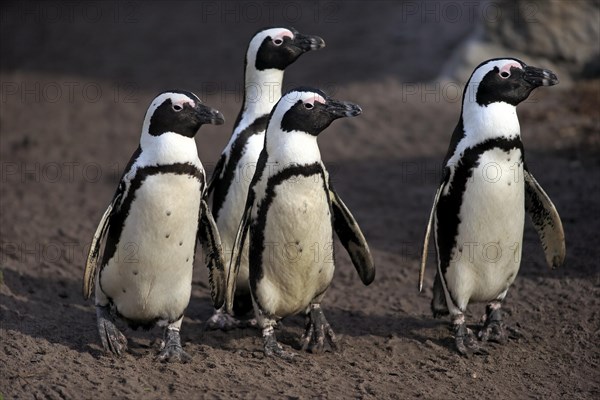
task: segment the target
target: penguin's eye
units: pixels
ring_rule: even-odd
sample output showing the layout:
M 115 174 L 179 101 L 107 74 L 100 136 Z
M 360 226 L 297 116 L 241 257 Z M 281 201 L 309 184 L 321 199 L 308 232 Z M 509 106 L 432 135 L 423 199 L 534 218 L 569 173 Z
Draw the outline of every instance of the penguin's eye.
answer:
M 500 74 L 500 76 L 504 79 L 508 78 L 509 76 L 510 78 L 510 73 L 507 71 L 502 71 Z
M 305 108 L 310 110 L 311 109 L 315 106 L 314 105 L 310 103 L 304 103 Z
M 182 110 L 184 108 L 180 105 L 178 104 L 174 104 L 176 105 L 173 105 L 172 109 L 176 112 L 178 112 Z
M 275 39 L 274 38 L 273 42 L 276 46 L 280 46 L 283 42 L 283 40 L 279 38 Z

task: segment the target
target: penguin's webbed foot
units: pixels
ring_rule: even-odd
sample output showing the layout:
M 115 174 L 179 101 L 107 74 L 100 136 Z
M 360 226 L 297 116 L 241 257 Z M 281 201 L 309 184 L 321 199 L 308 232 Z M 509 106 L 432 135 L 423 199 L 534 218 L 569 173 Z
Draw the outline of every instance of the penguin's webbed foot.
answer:
M 179 329 L 173 328 L 168 327 L 165 332 L 165 340 L 162 347 L 160 352 L 157 357 L 157 360 L 163 362 L 178 362 L 185 363 L 190 362 L 192 358 L 189 354 L 184 351 L 182 347 L 180 338 Z
M 269 327 L 263 329 L 264 350 L 265 356 L 276 356 L 288 360 L 292 360 L 296 355 L 295 353 L 284 350 L 281 345 L 277 341 L 274 332 L 273 327 L 269 326 Z
M 97 326 L 102 345 L 105 351 L 121 357 L 127 351 L 127 339 L 123 333 L 116 327 L 113 316 L 112 316 L 109 305 L 105 306 L 96 305 L 97 322 Z
M 482 318 L 483 322 L 483 326 L 477 335 L 482 342 L 495 342 L 501 344 L 505 344 L 509 338 L 503 322 L 501 309 L 499 303 L 492 303 L 486 306 L 486 313 Z
M 336 337 L 330 325 L 326 319 L 322 310 L 319 304 L 311 304 L 310 310 L 306 318 L 305 331 L 301 338 L 302 350 L 311 352 L 312 353 L 323 353 L 326 349 L 326 340 L 332 352 L 333 351 L 337 350 Z
M 486 312 L 482 317 L 483 325 L 478 334 L 480 340 L 484 342 L 495 342 L 501 344 L 505 344 L 509 339 L 518 339 L 523 337 L 523 334 L 517 329 L 506 325 L 503 320 L 503 314 L 500 302 L 492 302 L 486 306 Z
M 209 330 L 220 330 L 227 331 L 235 329 L 241 329 L 251 327 L 255 327 L 257 324 L 257 320 L 254 318 L 246 320 L 238 319 L 226 313 L 223 309 L 218 309 L 207 321 L 205 327 Z
M 463 319 L 462 322 L 456 323 L 453 324 L 453 328 L 455 337 L 455 341 L 457 349 L 461 354 L 468 357 L 473 354 L 487 354 L 487 351 L 484 349 L 471 329 L 469 329 Z
M 206 329 L 211 330 L 219 330 L 228 331 L 240 327 L 241 321 L 232 316 L 228 314 L 221 308 L 215 311 L 213 315 L 207 320 L 206 325 Z

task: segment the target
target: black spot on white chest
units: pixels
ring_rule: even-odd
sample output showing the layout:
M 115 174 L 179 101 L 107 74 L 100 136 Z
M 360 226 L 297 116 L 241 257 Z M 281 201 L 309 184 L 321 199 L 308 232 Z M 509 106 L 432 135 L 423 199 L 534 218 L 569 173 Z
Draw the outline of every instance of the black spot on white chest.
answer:
M 191 224 L 197 225 L 197 218 L 200 207 L 201 187 L 201 182 L 191 175 L 157 174 L 147 177 L 142 185 L 136 190 L 126 224 L 137 222 L 141 224 L 156 224 L 165 228 L 165 236 L 179 227 Z

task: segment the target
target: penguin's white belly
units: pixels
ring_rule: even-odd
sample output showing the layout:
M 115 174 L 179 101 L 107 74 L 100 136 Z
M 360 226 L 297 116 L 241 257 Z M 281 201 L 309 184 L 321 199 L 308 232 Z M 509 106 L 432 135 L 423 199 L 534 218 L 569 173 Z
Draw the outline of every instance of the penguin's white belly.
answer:
M 493 149 L 482 154 L 479 160 L 479 164 L 473 171 L 472 177 L 468 180 L 460 209 L 457 241 L 445 278 L 454 298 L 463 310 L 470 301 L 490 301 L 503 296 L 516 277 L 520 264 L 524 222 L 524 192 L 523 169 L 520 150 L 515 149 L 508 152 L 498 149 Z
M 257 161 L 264 145 L 264 134 L 255 134 L 249 138 L 242 156 L 235 167 L 234 177 L 216 221 L 220 235 L 225 257 L 228 264 L 232 254 L 235 240 L 241 219 L 244 211 L 250 184 L 255 172 Z M 240 265 L 236 283 L 236 293 L 248 292 L 249 267 L 248 258 L 248 240 L 244 244 Z
M 124 225 L 115 255 L 106 265 L 101 272 L 101 287 L 105 294 L 112 299 L 119 313 L 128 319 L 141 321 L 155 319 L 172 321 L 182 315 L 189 302 L 191 292 L 192 272 L 200 206 L 200 182 L 195 178 L 188 175 L 158 174 L 147 177 L 137 191 Z
M 309 177 L 294 177 L 275 187 L 275 195 L 267 213 L 262 261 L 263 278 L 258 281 L 255 295 L 264 310 L 280 318 L 303 311 L 315 297 L 324 293 L 332 280 L 334 269 L 331 216 L 328 199 L 324 190 L 324 185 L 321 176 L 314 175 Z

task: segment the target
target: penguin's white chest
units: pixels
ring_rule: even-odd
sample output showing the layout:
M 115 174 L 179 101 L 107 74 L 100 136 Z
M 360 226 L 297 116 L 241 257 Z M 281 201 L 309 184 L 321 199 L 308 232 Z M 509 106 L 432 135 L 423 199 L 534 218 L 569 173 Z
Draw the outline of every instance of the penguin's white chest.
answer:
M 275 195 L 268 209 L 264 231 L 264 249 L 262 255 L 262 267 L 263 277 L 257 284 L 256 295 L 263 309 L 273 315 L 280 317 L 292 315 L 304 310 L 314 298 L 325 292 L 333 277 L 334 269 L 331 216 L 328 197 L 325 192 L 322 178 L 319 174 L 307 177 L 293 177 L 275 187 Z
M 134 194 L 129 213 L 126 218 L 115 255 L 105 266 L 101 273 L 101 287 L 104 293 L 112 299 L 120 314 L 129 319 L 142 321 L 152 319 L 173 321 L 181 315 L 187 306 L 191 292 L 192 271 L 199 216 L 201 183 L 198 179 L 189 175 L 167 174 L 158 174 L 148 176 Z
M 239 160 L 228 160 L 232 163 L 235 163 L 234 176 L 216 221 L 219 231 L 224 252 L 228 263 L 231 256 L 239 224 L 243 214 L 250 184 L 255 172 L 257 161 L 262 150 L 264 142 L 264 133 L 252 135 L 248 140 L 244 148 L 244 152 Z M 244 245 L 239 271 L 236 283 L 237 289 L 241 292 L 247 292 L 249 271 L 248 264 L 248 245 L 247 241 Z
M 507 151 L 495 148 L 484 153 L 480 156 L 478 165 L 472 170 L 472 176 L 467 182 L 460 209 L 457 240 L 446 275 L 446 281 L 461 307 L 466 305 L 469 301 L 490 301 L 505 293 L 514 280 L 519 269 L 524 223 L 524 189 L 522 155 L 518 148 Z

